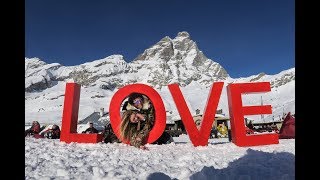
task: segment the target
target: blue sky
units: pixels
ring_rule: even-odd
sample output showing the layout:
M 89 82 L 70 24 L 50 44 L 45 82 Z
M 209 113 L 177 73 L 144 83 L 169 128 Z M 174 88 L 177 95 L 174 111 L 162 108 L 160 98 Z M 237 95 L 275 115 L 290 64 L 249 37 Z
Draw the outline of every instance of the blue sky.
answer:
M 174 38 L 178 32 L 187 31 L 203 53 L 209 58 L 221 64 L 232 77 L 244 77 L 264 72 L 268 74 L 275 74 L 295 66 L 295 1 L 291 0 L 206 0 L 163 0 L 159 1 L 151 0 L 130 1 L 118 0 L 97 0 L 93 1 L 85 0 L 25 0 L 25 57 L 37 57 L 48 63 L 56 62 L 66 66 L 77 65 L 109 56 L 115 54 L 122 54 L 127 62 L 131 61 L 146 49 L 158 42 L 162 38 L 166 36 Z

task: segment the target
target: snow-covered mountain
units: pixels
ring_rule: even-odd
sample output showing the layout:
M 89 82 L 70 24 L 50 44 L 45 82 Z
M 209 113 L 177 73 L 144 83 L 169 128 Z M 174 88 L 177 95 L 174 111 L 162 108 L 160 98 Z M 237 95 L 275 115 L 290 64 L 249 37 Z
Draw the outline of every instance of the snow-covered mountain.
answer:
M 233 82 L 248 82 L 269 81 L 272 87 L 272 91 L 267 93 L 257 94 L 243 95 L 243 104 L 252 105 L 271 104 L 273 108 L 273 114 L 268 116 L 264 115 L 263 120 L 277 119 L 284 112 L 295 112 L 295 68 L 283 71 L 274 75 L 269 75 L 262 73 L 243 78 L 234 78 L 230 77 L 225 69 L 217 62 L 208 58 L 200 51 L 195 43 L 187 32 L 179 32 L 177 36 L 173 39 L 167 36 L 163 38 L 157 43 L 146 50 L 131 62 L 127 63 L 124 59 L 122 55 L 112 55 L 102 59 L 89 62 L 75 66 L 66 66 L 56 63 L 48 64 L 37 58 L 25 58 L 25 122 L 33 121 L 58 123 L 61 121 L 65 87 L 66 82 L 76 82 L 82 85 L 80 101 L 79 119 L 83 119 L 94 111 L 98 111 L 102 107 L 107 110 L 109 107 L 109 103 L 114 93 L 120 88 L 126 85 L 134 83 L 142 83 L 150 85 L 157 90 L 163 99 L 166 110 L 171 112 L 172 116 L 177 115 L 178 113 L 170 93 L 167 87 L 168 84 L 179 83 L 181 89 L 192 113 L 197 109 L 203 111 L 210 87 L 213 82 L 223 81 L 226 85 Z M 218 108 L 223 110 L 226 115 L 229 116 L 226 89 L 224 86 Z M 260 121 L 262 116 L 257 116 L 253 118 Z
M 25 67 L 26 73 L 26 82 L 25 86 L 26 92 L 30 92 L 47 89 L 53 86 L 58 81 L 65 81 L 71 79 L 84 86 L 98 86 L 103 89 L 112 90 L 131 83 L 140 82 L 149 84 L 156 88 L 160 88 L 169 84 L 178 82 L 181 86 L 185 86 L 196 80 L 202 85 L 210 85 L 212 81 L 224 80 L 229 76 L 223 67 L 205 56 L 198 48 L 195 42 L 191 40 L 188 32 L 180 32 L 173 40 L 168 37 L 163 38 L 159 42 L 147 49 L 130 63 L 126 62 L 121 55 L 113 55 L 100 60 L 86 63 L 78 66 L 66 67 L 56 63 L 51 64 L 47 64 L 39 59 L 35 58 L 30 59 L 26 58 L 26 63 Z

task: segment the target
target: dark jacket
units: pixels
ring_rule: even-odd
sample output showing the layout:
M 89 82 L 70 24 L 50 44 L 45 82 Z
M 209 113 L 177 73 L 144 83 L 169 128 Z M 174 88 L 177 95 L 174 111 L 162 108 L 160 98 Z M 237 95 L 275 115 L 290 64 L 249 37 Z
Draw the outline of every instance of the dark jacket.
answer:
M 58 127 L 53 129 L 52 128 L 48 129 L 40 134 L 42 135 L 42 136 L 49 139 L 60 139 L 60 128 Z
M 90 134 L 94 133 L 98 133 L 98 130 L 93 127 L 91 129 L 90 127 L 88 128 L 84 131 L 82 132 L 85 133 Z
M 114 132 L 111 126 L 111 123 L 110 123 L 106 126 L 105 127 L 104 131 L 103 129 L 104 138 L 104 142 L 107 143 L 112 143 L 116 142 L 119 143 L 121 142 L 114 133 Z

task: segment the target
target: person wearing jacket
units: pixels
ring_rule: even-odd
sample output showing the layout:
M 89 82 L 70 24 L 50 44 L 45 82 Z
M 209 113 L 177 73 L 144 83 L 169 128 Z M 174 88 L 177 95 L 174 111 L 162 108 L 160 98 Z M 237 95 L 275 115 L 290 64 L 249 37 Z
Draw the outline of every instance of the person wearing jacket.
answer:
M 60 130 L 59 126 L 54 124 L 53 126 L 52 124 L 52 127 L 48 129 L 43 132 L 41 132 L 40 136 L 50 139 L 60 139 Z
M 143 136 L 145 138 L 154 125 L 155 118 L 154 117 L 154 109 L 153 105 L 149 99 L 149 98 L 139 93 L 131 93 L 129 96 L 128 101 L 125 102 L 122 109 L 124 111 L 132 111 L 128 113 L 136 113 L 135 117 L 139 119 L 140 120 L 136 122 L 137 124 L 137 129 L 142 129 L 139 136 Z M 154 142 L 151 144 L 167 144 L 174 141 L 173 140 L 173 139 L 169 133 L 165 132 L 163 132 L 163 134 Z
M 39 134 L 40 132 L 40 125 L 38 121 L 34 121 L 33 120 L 32 125 L 29 129 L 25 130 L 25 137 L 28 136 L 34 136 L 32 135 Z
M 113 142 L 119 143 L 121 142 L 114 133 L 114 132 L 111 126 L 111 123 L 107 123 L 109 124 L 105 125 L 104 130 L 103 129 L 102 133 L 104 136 L 103 142 L 104 141 L 106 143 L 115 143 Z
M 228 133 L 228 129 L 225 125 L 224 122 L 220 124 L 219 124 L 217 128 L 219 134 L 218 137 L 220 134 L 220 137 L 227 137 Z
M 128 140 L 130 141 L 130 145 L 142 149 L 147 149 L 145 146 L 146 143 L 146 139 L 151 129 L 150 123 L 147 122 L 146 117 L 142 114 L 140 112 L 131 110 L 128 110 L 123 112 L 122 116 L 122 120 L 120 126 L 120 134 L 123 139 Z
M 89 124 L 89 128 L 88 128 L 84 131 L 82 133 L 90 134 L 94 133 L 98 133 L 98 130 L 97 129 L 93 127 L 93 123 L 91 121 Z
M 128 101 L 125 102 L 123 107 L 122 110 L 132 110 L 137 111 L 141 114 L 142 114 L 148 118 L 152 124 L 153 126 L 154 120 L 154 108 L 148 97 L 145 96 L 139 93 L 131 93 L 129 96 Z

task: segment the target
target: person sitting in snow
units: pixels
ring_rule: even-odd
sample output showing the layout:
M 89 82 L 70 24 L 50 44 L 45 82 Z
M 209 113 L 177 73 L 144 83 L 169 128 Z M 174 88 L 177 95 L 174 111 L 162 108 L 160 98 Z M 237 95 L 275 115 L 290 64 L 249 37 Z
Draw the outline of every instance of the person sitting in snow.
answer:
M 218 136 L 223 137 L 227 137 L 228 133 L 228 128 L 225 126 L 224 122 L 220 124 L 219 124 L 217 128 L 218 132 Z
M 88 128 L 84 131 L 82 133 L 90 134 L 94 133 L 98 133 L 98 130 L 97 129 L 93 127 L 93 122 L 90 122 L 89 124 L 89 128 Z
M 128 101 L 124 102 L 124 104 L 122 110 L 129 110 L 140 111 L 138 112 L 144 115 L 147 116 L 150 121 L 151 125 L 153 125 L 154 119 L 154 109 L 153 105 L 147 97 L 139 93 L 131 93 L 129 96 Z
M 40 132 L 40 125 L 38 121 L 34 121 L 33 120 L 32 125 L 29 129 L 25 130 L 25 137 L 28 136 L 34 136 L 32 135 L 39 134 Z
M 151 129 L 151 125 L 149 122 L 149 118 L 147 121 L 146 116 L 145 116 L 137 111 L 129 110 L 123 112 L 122 116 L 122 120 L 120 126 L 120 134 L 123 139 L 128 140 L 130 141 L 130 145 L 134 146 L 141 149 L 148 149 L 145 147 L 146 141 L 146 139 Z
M 49 128 L 40 134 L 41 136 L 49 139 L 60 139 L 60 130 L 59 126 L 54 124 L 51 128 Z
M 143 121 L 139 121 L 138 124 L 142 122 L 143 122 L 142 125 L 147 125 L 149 130 L 148 130 L 149 132 L 152 128 L 154 124 L 154 108 L 152 103 L 147 96 L 143 95 L 139 93 L 131 93 L 129 96 L 128 101 L 124 102 L 123 106 L 122 111 L 126 111 L 128 110 L 135 111 L 139 114 L 143 115 L 146 120 L 145 122 Z M 173 142 L 173 138 L 172 137 L 169 133 L 164 131 L 160 137 L 154 142 L 151 144 L 157 144 L 159 145 L 163 144 L 167 144 Z M 140 126 L 142 127 L 141 129 L 144 127 Z
M 210 133 L 210 137 L 213 138 L 218 138 L 217 132 L 218 133 L 216 126 L 213 126 Z
M 103 141 L 106 143 L 112 143 L 116 142 L 119 143 L 121 142 L 114 133 L 114 132 L 111 126 L 111 123 L 107 124 L 109 125 L 105 125 L 104 129 L 102 133 L 103 133 L 104 137 Z

